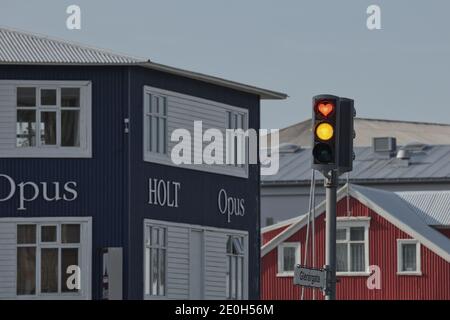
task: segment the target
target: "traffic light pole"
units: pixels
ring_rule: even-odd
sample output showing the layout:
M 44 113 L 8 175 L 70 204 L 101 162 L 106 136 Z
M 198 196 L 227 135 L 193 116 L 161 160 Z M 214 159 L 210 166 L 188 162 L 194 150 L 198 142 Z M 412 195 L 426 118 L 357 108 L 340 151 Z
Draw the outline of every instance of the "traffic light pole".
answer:
M 325 291 L 325 300 L 336 300 L 336 216 L 337 194 L 337 186 L 338 182 L 337 173 L 335 170 L 330 170 L 326 178 L 324 185 L 326 189 L 326 259 L 325 259 L 327 274 L 327 287 Z

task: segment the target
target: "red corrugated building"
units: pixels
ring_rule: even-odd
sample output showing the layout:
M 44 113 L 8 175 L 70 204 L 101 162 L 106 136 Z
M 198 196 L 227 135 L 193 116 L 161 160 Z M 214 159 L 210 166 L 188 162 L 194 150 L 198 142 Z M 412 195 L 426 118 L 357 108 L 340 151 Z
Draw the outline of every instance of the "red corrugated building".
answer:
M 450 199 L 447 194 L 441 197 L 444 201 L 437 206 L 436 194 L 426 193 L 395 193 L 354 185 L 348 185 L 338 191 L 337 246 L 337 276 L 339 280 L 337 284 L 337 299 L 373 300 L 378 299 L 450 299 L 450 244 L 448 224 L 450 217 L 450 211 L 442 212 L 438 211 L 449 209 Z M 307 224 L 307 214 L 263 229 L 262 234 L 261 299 L 300 299 L 302 287 L 292 285 L 294 265 L 304 261 Z M 321 268 L 324 264 L 325 252 L 325 203 L 321 203 L 315 210 L 315 267 Z M 307 266 L 312 266 L 312 239 L 309 239 Z M 313 299 L 313 289 L 304 288 L 304 299 Z M 323 293 L 316 290 L 315 299 L 323 299 Z

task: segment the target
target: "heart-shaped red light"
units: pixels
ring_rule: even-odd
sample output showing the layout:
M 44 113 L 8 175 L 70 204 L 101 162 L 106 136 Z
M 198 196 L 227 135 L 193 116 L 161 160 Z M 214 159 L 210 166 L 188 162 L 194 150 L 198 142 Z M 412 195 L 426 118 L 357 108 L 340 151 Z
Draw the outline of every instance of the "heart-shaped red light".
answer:
M 318 108 L 318 110 L 322 115 L 326 117 L 333 112 L 334 106 L 332 103 L 319 103 Z

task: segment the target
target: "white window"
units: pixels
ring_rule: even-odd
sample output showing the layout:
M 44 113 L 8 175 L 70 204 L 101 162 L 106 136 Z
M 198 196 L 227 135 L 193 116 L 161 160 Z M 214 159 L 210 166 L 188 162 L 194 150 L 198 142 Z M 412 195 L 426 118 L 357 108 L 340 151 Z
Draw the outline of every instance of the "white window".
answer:
M 86 296 L 88 290 L 87 286 L 89 282 L 88 275 L 88 248 L 82 246 L 83 241 L 86 241 L 86 234 L 83 234 L 82 224 L 73 222 L 61 223 L 17 223 L 17 233 L 16 248 L 17 252 L 16 279 L 16 297 L 34 298 L 32 297 L 45 298 L 66 297 L 70 299 Z M 76 276 L 77 272 L 80 277 Z
M 228 134 L 226 139 L 227 145 L 227 150 L 224 151 L 227 157 L 226 162 L 233 166 L 241 167 L 245 167 L 248 158 L 247 155 L 247 148 L 246 146 L 248 142 L 245 136 L 245 132 L 248 126 L 247 123 L 246 113 L 242 112 L 234 111 L 226 111 L 227 130 L 228 129 L 238 130 L 233 134 Z
M 163 95 L 156 94 L 146 91 L 144 101 L 144 137 L 145 153 L 147 154 L 159 156 L 166 156 L 168 152 L 168 144 L 167 121 L 168 104 L 167 101 L 168 97 Z
M 348 224 L 338 222 L 337 232 L 336 236 L 337 242 L 336 244 L 337 272 L 343 275 L 348 274 L 350 275 L 355 274 L 367 274 L 369 262 L 368 259 L 368 223 L 353 223 L 349 222 Z
M 409 275 L 421 275 L 421 265 L 420 244 L 417 240 L 411 239 L 397 239 L 397 257 L 398 265 L 397 269 L 398 274 Z
M 44 81 L 40 82 L 24 81 L 15 83 L 15 115 L 16 119 L 15 128 L 15 148 L 2 152 L 3 156 L 12 157 L 91 157 L 90 142 L 91 137 L 90 100 L 90 84 L 75 82 L 50 82 Z
M 244 237 L 240 236 L 227 236 L 227 263 L 226 286 L 226 295 L 227 299 L 236 300 L 243 299 L 244 295 L 244 282 L 245 278 L 244 265 L 245 254 L 244 241 Z
M 278 272 L 277 276 L 294 276 L 295 265 L 300 264 L 300 242 L 294 242 L 290 243 L 283 243 L 277 247 L 278 255 Z
M 145 246 L 145 294 L 150 297 L 162 297 L 166 296 L 166 272 L 167 264 L 166 266 L 167 258 L 167 229 L 164 227 L 153 225 L 146 225 Z

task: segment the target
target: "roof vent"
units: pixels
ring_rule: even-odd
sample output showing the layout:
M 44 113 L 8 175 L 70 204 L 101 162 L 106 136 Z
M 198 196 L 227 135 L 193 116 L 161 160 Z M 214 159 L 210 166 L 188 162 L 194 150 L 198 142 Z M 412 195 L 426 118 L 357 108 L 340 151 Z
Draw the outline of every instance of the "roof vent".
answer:
M 374 137 L 372 140 L 372 144 L 373 152 L 377 154 L 382 156 L 384 158 L 389 158 L 395 155 L 396 149 L 397 149 L 396 142 L 396 138 L 394 137 Z
M 288 153 L 295 153 L 302 149 L 301 148 L 301 147 L 295 144 L 289 143 L 282 143 L 279 147 L 279 153 L 285 154 Z
M 410 159 L 410 155 L 408 150 L 402 148 L 402 149 L 399 150 L 396 157 L 398 159 L 406 160 Z

